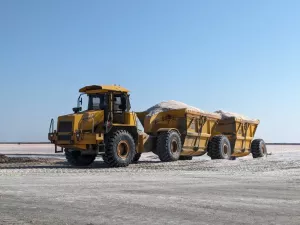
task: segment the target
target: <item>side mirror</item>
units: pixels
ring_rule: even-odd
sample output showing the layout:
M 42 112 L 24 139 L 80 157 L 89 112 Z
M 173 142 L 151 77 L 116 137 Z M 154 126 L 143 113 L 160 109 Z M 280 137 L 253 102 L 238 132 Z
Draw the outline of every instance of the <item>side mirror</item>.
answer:
M 82 96 L 79 101 L 81 107 L 82 103 Z
M 77 113 L 81 111 L 82 109 L 82 107 L 74 107 L 73 110 L 74 113 Z

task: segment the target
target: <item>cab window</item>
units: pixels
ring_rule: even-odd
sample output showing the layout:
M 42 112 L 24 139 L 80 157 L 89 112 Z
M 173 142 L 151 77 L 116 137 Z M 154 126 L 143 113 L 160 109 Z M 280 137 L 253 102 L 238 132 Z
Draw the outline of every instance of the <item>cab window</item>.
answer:
M 95 95 L 89 95 L 89 101 L 88 110 L 103 110 L 105 109 L 107 105 L 106 102 L 107 102 L 106 99 L 106 95 L 104 94 L 99 94 Z
M 114 95 L 114 101 L 113 103 L 114 111 L 117 112 L 127 111 L 127 96 L 123 94 L 119 94 L 121 95 Z

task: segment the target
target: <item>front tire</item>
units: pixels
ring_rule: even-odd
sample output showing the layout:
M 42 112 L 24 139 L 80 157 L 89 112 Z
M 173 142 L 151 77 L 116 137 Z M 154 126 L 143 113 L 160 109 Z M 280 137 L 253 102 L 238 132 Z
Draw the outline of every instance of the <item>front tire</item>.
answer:
M 96 157 L 96 155 L 81 155 L 81 152 L 76 150 L 66 149 L 65 151 L 65 155 L 67 160 L 70 165 L 75 166 L 87 166 L 93 163 Z
M 253 158 L 260 158 L 267 154 L 267 150 L 265 142 L 261 139 L 256 139 L 252 141 L 251 146 L 251 150 Z
M 157 144 L 157 149 L 156 151 L 159 157 L 159 159 L 163 162 L 167 162 L 176 161 L 179 159 L 182 148 L 181 140 L 180 136 L 177 131 L 171 130 L 167 132 L 161 132 L 158 137 Z
M 103 157 L 104 162 L 110 166 L 113 167 L 125 167 L 132 163 L 134 157 L 136 153 L 135 150 L 135 143 L 133 138 L 130 133 L 125 130 L 120 130 L 115 132 L 109 137 L 106 145 L 106 149 L 105 154 Z
M 211 158 L 212 159 L 230 159 L 231 157 L 232 152 L 230 143 L 227 137 L 223 135 L 219 135 L 215 136 L 211 139 L 209 144 L 208 147 L 209 155 Z

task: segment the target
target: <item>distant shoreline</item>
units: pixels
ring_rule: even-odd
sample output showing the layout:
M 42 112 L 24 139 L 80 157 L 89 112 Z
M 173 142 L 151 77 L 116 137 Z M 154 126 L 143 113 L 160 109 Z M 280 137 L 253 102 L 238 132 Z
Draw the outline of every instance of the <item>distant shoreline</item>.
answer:
M 52 144 L 49 142 L 0 142 L 0 144 Z
M 300 143 L 266 143 L 266 145 L 300 145 Z
M 49 142 L 0 142 L 0 145 L 9 144 L 19 145 L 32 144 L 32 145 L 37 144 L 52 144 Z M 300 145 L 300 143 L 266 143 L 266 145 Z

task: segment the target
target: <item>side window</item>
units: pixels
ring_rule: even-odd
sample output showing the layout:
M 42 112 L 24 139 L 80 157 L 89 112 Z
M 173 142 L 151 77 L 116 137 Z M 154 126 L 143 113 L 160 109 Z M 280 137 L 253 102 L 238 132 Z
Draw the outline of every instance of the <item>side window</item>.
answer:
M 114 95 L 114 111 L 126 111 L 127 107 L 127 99 L 126 95 Z
M 130 97 L 129 94 L 126 98 L 127 111 L 130 111 L 131 107 L 130 101 Z
M 99 97 L 94 97 L 92 103 L 92 107 L 95 111 L 96 110 L 100 109 L 100 102 L 101 102 Z
M 114 98 L 114 111 L 120 111 L 121 109 L 120 110 L 121 100 L 121 96 L 119 96 L 115 95 Z
M 88 109 L 91 110 L 105 110 L 105 109 L 107 106 L 107 99 L 106 95 L 90 95 L 89 98 L 88 105 Z

